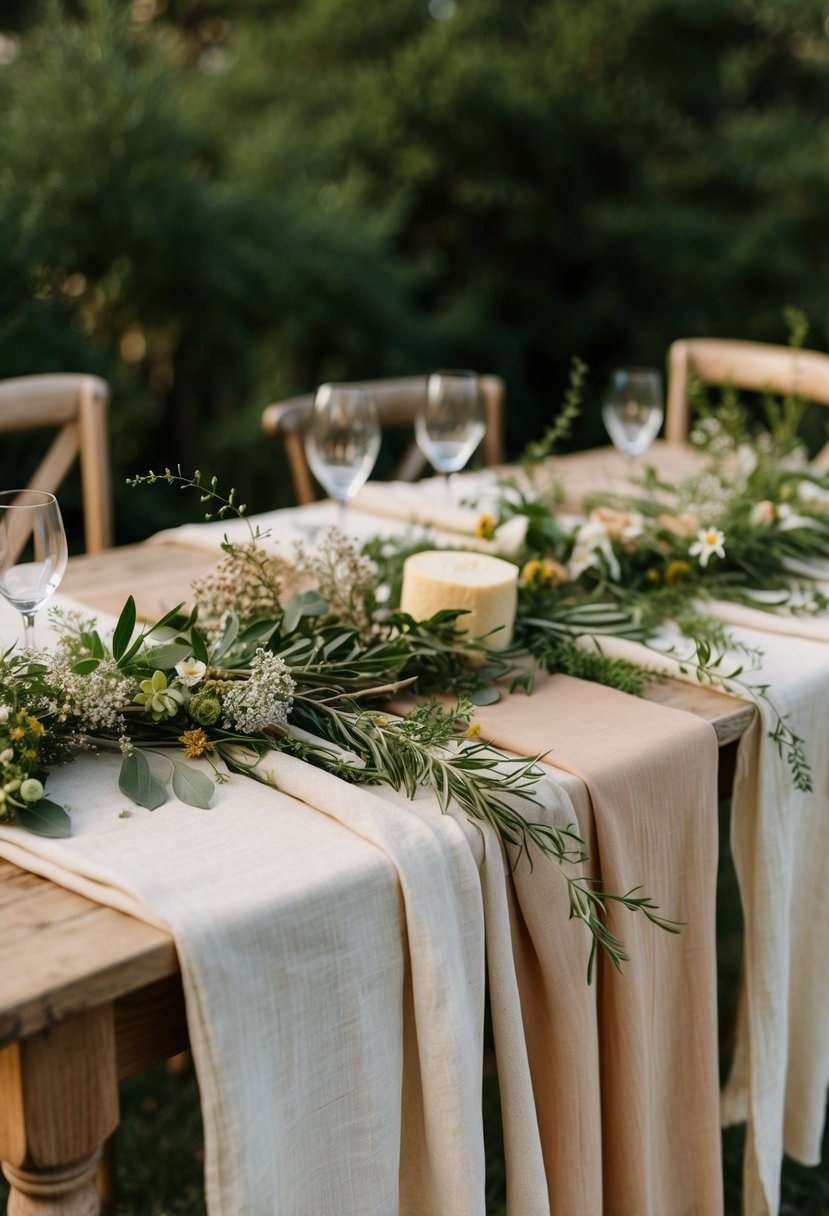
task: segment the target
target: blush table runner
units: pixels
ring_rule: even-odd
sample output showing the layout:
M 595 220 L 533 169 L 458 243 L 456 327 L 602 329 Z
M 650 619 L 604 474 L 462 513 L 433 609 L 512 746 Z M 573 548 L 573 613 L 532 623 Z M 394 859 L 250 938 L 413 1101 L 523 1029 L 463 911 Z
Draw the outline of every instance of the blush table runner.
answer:
M 722 1210 L 716 1007 L 715 895 L 718 841 L 716 780 L 718 751 L 712 727 L 692 716 L 563 675 L 543 682 L 530 697 L 515 695 L 476 712 L 485 737 L 513 751 L 542 754 L 572 798 L 579 829 L 591 858 L 586 868 L 612 892 L 625 892 L 640 884 L 665 916 L 682 922 L 681 933 L 672 935 L 621 908 L 610 919 L 632 956 L 620 976 L 600 954 L 594 987 L 584 985 L 585 953 L 566 925 L 566 901 L 561 882 L 548 870 L 521 862 L 508 874 L 513 920 L 513 946 L 552 1212 L 582 1216 L 714 1216 Z

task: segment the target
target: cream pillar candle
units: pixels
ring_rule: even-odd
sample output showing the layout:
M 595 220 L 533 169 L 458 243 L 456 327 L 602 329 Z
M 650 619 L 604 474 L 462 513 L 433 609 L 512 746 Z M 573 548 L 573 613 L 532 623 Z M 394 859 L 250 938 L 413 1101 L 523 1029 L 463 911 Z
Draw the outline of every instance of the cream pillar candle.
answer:
M 485 643 L 488 649 L 496 650 L 505 648 L 511 641 L 516 612 L 518 567 L 499 558 L 475 552 L 447 551 L 423 551 L 412 555 L 404 562 L 401 609 L 419 621 L 427 619 L 442 609 L 462 609 L 466 612 L 458 620 L 459 627 L 475 638 L 490 634 Z

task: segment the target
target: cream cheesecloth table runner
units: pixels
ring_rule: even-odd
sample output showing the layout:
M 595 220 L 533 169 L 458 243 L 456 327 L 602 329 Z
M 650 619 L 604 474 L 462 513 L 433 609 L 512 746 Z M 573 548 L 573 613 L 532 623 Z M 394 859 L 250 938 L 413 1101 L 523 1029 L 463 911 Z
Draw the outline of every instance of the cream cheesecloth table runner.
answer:
M 744 967 L 735 1061 L 722 1098 L 723 1123 L 748 1121 L 743 1190 L 744 1216 L 775 1216 L 779 1209 L 780 1169 L 784 1150 L 806 1165 L 819 1162 L 829 1078 L 829 890 L 825 877 L 829 869 L 829 648 L 815 640 L 824 621 L 803 617 L 804 637 L 739 627 L 740 606 L 729 604 L 727 617 L 733 642 L 763 652 L 757 667 L 743 677 L 755 685 L 767 685 L 775 707 L 803 740 L 814 789 L 808 794 L 796 790 L 788 764 L 769 734 L 776 719 L 767 705 L 760 702 L 760 721 L 740 742 L 731 813 L 731 844 L 744 913 Z M 602 638 L 602 650 L 685 679 L 678 662 L 632 643 Z M 745 652 L 729 653 L 723 670 L 747 663 Z M 772 618 L 771 627 L 796 628 L 799 617 Z M 753 625 L 766 616 L 749 609 L 744 616 Z M 677 645 L 678 638 L 668 636 L 663 643 Z
M 241 778 L 218 788 L 213 808 L 201 811 L 172 800 L 152 813 L 136 807 L 122 820 L 116 761 L 103 756 L 76 761 L 50 776 L 50 793 L 72 810 L 74 836 L 62 841 L 40 839 L 14 828 L 0 829 L 0 854 L 17 864 L 173 931 L 182 967 L 189 1027 L 204 1111 L 207 1197 L 211 1216 L 422 1216 L 483 1216 L 483 1151 L 480 1110 L 484 960 L 481 886 L 470 834 L 428 800 L 404 808 L 383 792 L 351 786 L 287 756 L 271 756 L 267 764 L 281 791 Z M 5 607 L 0 617 L 0 637 L 13 641 L 20 621 Z

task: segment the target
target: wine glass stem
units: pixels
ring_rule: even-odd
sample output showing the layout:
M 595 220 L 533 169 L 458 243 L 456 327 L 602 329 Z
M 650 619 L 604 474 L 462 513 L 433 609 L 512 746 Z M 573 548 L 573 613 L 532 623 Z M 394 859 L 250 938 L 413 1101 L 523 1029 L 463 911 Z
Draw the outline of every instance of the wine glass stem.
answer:
M 337 526 L 340 531 L 346 533 L 347 513 L 347 500 L 338 498 L 337 500 Z
M 22 614 L 24 626 L 24 645 L 28 648 L 34 648 L 35 642 L 34 630 L 35 620 L 35 613 L 31 612 L 23 611 Z

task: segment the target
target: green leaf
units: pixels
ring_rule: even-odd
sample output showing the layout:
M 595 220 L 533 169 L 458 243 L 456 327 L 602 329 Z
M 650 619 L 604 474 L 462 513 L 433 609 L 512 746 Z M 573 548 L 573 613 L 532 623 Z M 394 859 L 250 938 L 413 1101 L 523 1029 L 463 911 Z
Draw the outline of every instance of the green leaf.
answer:
M 203 635 L 195 626 L 191 630 L 191 639 L 193 658 L 206 664 L 210 662 L 206 642 Z
M 290 599 L 285 607 L 283 614 L 282 629 L 284 633 L 289 634 L 295 630 L 303 614 L 302 608 L 303 608 L 301 595 L 297 594 Z
M 20 825 L 30 832 L 41 836 L 55 838 L 64 838 L 71 835 L 71 819 L 63 807 L 46 798 L 42 798 L 38 802 L 17 810 L 17 817 Z
M 151 810 L 155 809 L 166 801 L 167 796 L 165 788 L 152 774 L 149 763 L 142 752 L 137 749 L 123 760 L 119 780 L 119 787 L 124 794 L 137 804 Z
M 224 632 L 214 652 L 213 657 L 214 663 L 219 661 L 227 652 L 239 634 L 240 626 L 240 622 L 238 617 L 235 613 L 231 613 L 228 617 Z
M 147 662 L 156 669 L 167 670 L 175 667 L 177 663 L 189 657 L 193 652 L 190 642 L 175 642 L 163 643 L 147 651 Z
M 209 807 L 215 790 L 214 782 L 202 772 L 192 766 L 172 759 L 173 770 L 172 783 L 173 791 L 180 800 L 192 806 L 205 809 Z
M 123 608 L 113 634 L 112 645 L 112 652 L 116 662 L 122 658 L 130 642 L 136 621 L 136 607 L 134 599 L 130 594 Z
M 500 691 L 492 685 L 487 685 L 476 689 L 470 694 L 469 698 L 472 703 L 478 706 L 484 706 L 493 704 L 499 701 L 501 697 Z
M 243 646 L 252 642 L 266 642 L 274 632 L 276 628 L 276 621 L 272 619 L 255 622 L 239 633 L 238 640 L 239 644 Z
M 93 671 L 97 669 L 101 661 L 99 658 L 88 658 L 79 661 L 72 665 L 73 672 L 83 675 L 89 674 Z

